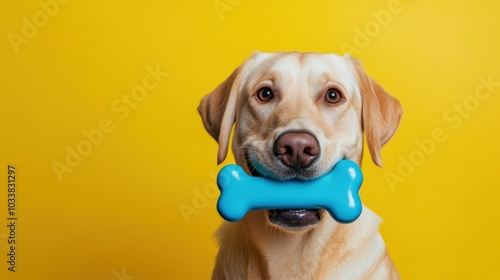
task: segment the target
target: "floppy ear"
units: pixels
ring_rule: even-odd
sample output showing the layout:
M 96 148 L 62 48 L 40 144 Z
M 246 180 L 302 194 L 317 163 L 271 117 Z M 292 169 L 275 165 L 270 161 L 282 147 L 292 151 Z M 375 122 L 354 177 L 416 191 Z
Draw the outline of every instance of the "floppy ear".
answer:
M 370 77 L 366 73 L 357 59 L 351 58 L 358 76 L 358 81 L 362 98 L 362 123 L 371 157 L 374 163 L 379 166 L 382 167 L 381 153 L 381 149 L 390 139 L 397 130 L 402 114 L 402 108 L 398 100 L 389 94 L 386 90 Z
M 240 68 L 237 68 L 230 76 L 208 95 L 204 96 L 198 108 L 200 114 L 205 128 L 210 135 L 219 143 L 218 159 L 218 164 L 224 161 L 227 155 L 231 130 L 236 116 L 236 105 L 238 86 L 241 80 Z
M 236 117 L 236 106 L 239 93 L 241 89 L 242 79 L 243 73 L 247 71 L 257 52 L 255 52 L 254 55 L 238 68 L 223 82 L 215 89 L 201 100 L 198 110 L 202 118 L 204 126 L 207 131 L 219 144 L 218 157 L 218 164 L 223 162 L 227 155 L 231 131 Z

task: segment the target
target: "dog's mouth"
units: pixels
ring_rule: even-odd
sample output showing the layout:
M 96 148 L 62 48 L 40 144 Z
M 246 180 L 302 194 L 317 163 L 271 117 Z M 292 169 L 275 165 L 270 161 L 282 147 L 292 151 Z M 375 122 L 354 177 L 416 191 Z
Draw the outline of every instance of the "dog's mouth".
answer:
M 267 214 L 269 222 L 275 225 L 285 228 L 289 230 L 298 231 L 314 225 L 319 223 L 323 214 L 324 210 L 320 209 L 271 209 L 267 210 Z M 278 180 L 277 176 L 268 172 L 259 166 L 255 164 L 246 156 L 245 156 L 249 171 L 252 176 L 258 177 L 262 177 L 275 180 Z
M 268 210 L 268 217 L 270 222 L 276 225 L 281 226 L 285 228 L 297 231 L 316 224 L 321 221 L 321 217 L 323 210 L 311 210 L 303 209 L 293 210 L 295 209 L 288 210 L 274 209 L 272 210 Z

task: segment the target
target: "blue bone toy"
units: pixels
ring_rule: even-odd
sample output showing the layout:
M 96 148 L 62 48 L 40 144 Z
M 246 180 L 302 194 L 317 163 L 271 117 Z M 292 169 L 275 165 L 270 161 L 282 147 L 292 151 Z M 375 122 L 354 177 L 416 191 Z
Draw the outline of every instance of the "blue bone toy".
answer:
M 299 181 L 295 180 L 279 181 L 248 175 L 240 166 L 232 164 L 225 167 L 218 173 L 217 183 L 221 192 L 217 205 L 218 212 L 225 220 L 233 222 L 241 220 L 250 210 L 277 209 L 326 209 L 335 220 L 341 223 L 350 223 L 358 218 L 362 210 L 362 205 L 358 192 L 363 180 L 363 175 L 358 165 L 350 160 L 340 160 L 331 172 L 317 179 L 309 181 Z

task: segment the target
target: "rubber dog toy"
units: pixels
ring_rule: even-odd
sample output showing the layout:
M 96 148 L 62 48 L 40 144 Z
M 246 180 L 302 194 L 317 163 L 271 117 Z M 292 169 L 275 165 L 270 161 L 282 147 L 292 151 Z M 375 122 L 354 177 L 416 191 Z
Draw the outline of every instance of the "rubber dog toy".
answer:
M 340 160 L 331 172 L 317 179 L 309 181 L 288 180 L 280 181 L 251 176 L 246 173 L 240 166 L 232 164 L 225 167 L 218 173 L 217 183 L 221 193 L 217 205 L 218 212 L 225 220 L 233 222 L 241 220 L 248 211 L 270 209 L 326 209 L 335 220 L 341 223 L 350 223 L 357 219 L 361 213 L 363 207 L 358 193 L 363 180 L 363 175 L 358 165 L 350 160 Z

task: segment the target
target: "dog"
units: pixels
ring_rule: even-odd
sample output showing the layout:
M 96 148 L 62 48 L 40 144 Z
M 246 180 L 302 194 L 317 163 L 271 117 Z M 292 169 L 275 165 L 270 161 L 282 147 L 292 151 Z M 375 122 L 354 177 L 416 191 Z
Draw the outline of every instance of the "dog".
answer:
M 382 166 L 381 149 L 394 134 L 400 122 L 402 111 L 399 101 L 365 73 L 360 62 L 349 55 L 290 52 L 272 53 L 262 53 L 256 51 L 221 84 L 202 99 L 198 109 L 206 130 L 218 143 L 218 164 L 226 159 L 230 143 L 230 136 L 234 126 L 232 149 L 236 162 L 252 175 L 281 180 L 310 180 L 326 174 L 342 159 L 349 159 L 361 165 L 365 137 L 373 163 Z M 221 245 L 211 279 L 302 279 L 400 279 L 378 230 L 381 219 L 365 206 L 360 217 L 351 224 L 338 224 L 326 211 L 309 209 L 271 210 L 250 211 L 240 222 L 222 224 L 216 235 Z

